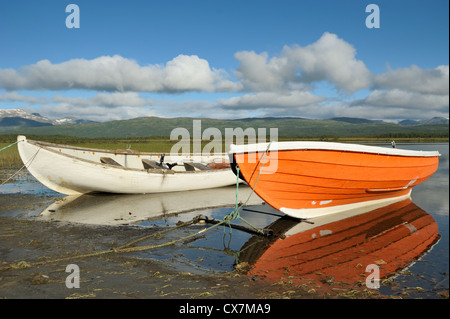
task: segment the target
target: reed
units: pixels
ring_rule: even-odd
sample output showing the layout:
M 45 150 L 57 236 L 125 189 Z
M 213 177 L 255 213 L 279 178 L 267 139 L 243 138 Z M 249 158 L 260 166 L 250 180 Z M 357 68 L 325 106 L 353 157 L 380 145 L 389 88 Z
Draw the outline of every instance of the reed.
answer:
M 22 165 L 20 157 L 17 148 L 17 146 L 12 146 L 0 152 L 0 168 L 3 169 L 16 168 L 21 166 Z M 12 143 L 0 143 L 0 149 L 7 146 L 11 144 Z

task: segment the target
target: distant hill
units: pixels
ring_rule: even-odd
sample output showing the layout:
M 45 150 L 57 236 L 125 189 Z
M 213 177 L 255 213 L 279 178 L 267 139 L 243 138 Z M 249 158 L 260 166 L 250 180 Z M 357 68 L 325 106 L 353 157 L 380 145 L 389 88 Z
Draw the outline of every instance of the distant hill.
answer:
M 360 118 L 342 117 L 334 117 L 336 118 L 331 118 L 331 120 L 344 122 L 354 124 L 364 124 L 381 122 L 383 121 L 378 121 L 366 119 Z
M 205 118 L 199 119 L 186 117 L 174 118 L 143 117 L 127 120 L 113 121 L 98 123 L 43 126 L 39 127 L 0 127 L 0 134 L 24 134 L 47 135 L 61 135 L 85 137 L 140 137 L 163 136 L 169 137 L 174 128 L 183 128 L 188 130 L 193 137 L 193 120 L 201 120 L 200 132 L 204 132 L 208 128 L 218 128 L 224 138 L 226 130 L 239 128 L 243 130 L 250 129 L 247 133 L 254 129 L 259 136 L 258 128 L 266 128 L 266 133 L 269 137 L 269 128 L 278 128 L 278 137 L 305 137 L 338 136 L 346 137 L 353 136 L 371 136 L 385 134 L 441 134 L 448 137 L 449 124 L 441 124 L 406 126 L 390 123 L 360 119 L 343 118 L 333 119 L 309 119 L 288 117 L 284 118 L 251 118 L 231 120 L 222 120 Z
M 38 121 L 21 117 L 20 117 L 14 116 L 16 117 L 8 117 L 0 118 L 0 127 L 33 127 L 48 126 L 52 126 L 53 124 L 46 122 Z
M 415 120 L 403 120 L 398 123 L 399 125 L 406 126 L 428 125 L 445 124 L 449 125 L 449 120 L 448 118 L 438 117 L 433 117 L 432 119 L 420 120 L 419 121 Z

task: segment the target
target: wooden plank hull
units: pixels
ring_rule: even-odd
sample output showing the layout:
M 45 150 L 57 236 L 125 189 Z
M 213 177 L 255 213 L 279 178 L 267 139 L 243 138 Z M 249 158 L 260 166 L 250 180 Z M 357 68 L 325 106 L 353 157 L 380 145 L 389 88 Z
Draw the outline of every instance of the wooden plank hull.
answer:
M 239 168 L 241 176 L 255 191 L 264 200 L 273 207 L 289 215 L 299 218 L 309 218 L 327 214 L 334 213 L 365 205 L 369 202 L 384 202 L 389 203 L 396 198 L 400 200 L 409 196 L 411 188 L 425 181 L 437 170 L 439 153 L 435 152 L 418 152 L 363 146 L 359 150 L 357 146 L 337 143 L 314 143 L 294 143 L 286 146 L 282 143 L 278 143 L 266 153 L 262 147 L 258 150 L 242 147 L 231 147 L 231 159 Z
M 202 171 L 194 171 L 190 172 L 164 169 L 144 169 L 142 159 L 159 160 L 159 156 L 154 154 L 147 154 L 107 151 L 70 147 L 60 145 L 27 140 L 25 136 L 19 136 L 18 150 L 22 160 L 30 173 L 45 186 L 55 191 L 69 195 L 94 192 L 121 193 L 130 194 L 172 192 L 222 187 L 235 184 L 237 179 L 230 169 L 214 169 Z M 100 158 L 110 156 L 119 165 L 101 163 Z M 190 160 L 186 156 L 180 156 L 169 160 L 176 161 Z M 219 158 L 211 158 L 212 161 Z

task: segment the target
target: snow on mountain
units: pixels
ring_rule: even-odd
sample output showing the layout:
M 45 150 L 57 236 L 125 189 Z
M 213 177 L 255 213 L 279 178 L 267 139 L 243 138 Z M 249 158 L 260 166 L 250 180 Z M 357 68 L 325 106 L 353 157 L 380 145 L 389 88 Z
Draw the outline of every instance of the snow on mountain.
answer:
M 81 124 L 88 123 L 93 123 L 93 121 L 86 120 L 80 119 L 73 117 L 67 117 L 59 119 L 53 120 L 40 115 L 39 113 L 29 113 L 21 109 L 0 109 L 0 126 L 31 126 L 54 125 Z
M 9 118 L 21 118 L 38 122 L 45 123 L 53 124 L 53 121 L 45 117 L 44 117 L 37 113 L 29 113 L 21 109 L 0 109 L 0 119 Z
M 405 120 L 399 121 L 398 125 L 407 126 L 426 125 L 446 124 L 450 123 L 448 118 L 440 117 L 433 117 L 432 119 L 416 120 Z

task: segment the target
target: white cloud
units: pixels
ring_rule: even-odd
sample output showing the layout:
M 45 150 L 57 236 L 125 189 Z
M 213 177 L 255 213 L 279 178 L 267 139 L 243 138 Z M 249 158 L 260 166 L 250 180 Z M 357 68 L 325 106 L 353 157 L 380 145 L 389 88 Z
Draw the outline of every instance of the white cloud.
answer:
M 16 93 L 18 92 L 6 92 L 2 94 L 0 94 L 0 101 L 11 102 L 24 102 L 30 104 L 37 104 L 48 103 L 50 99 L 43 97 L 30 96 L 26 96 Z
M 235 54 L 235 57 L 240 63 L 239 67 L 236 72 L 246 89 L 259 91 L 268 90 L 270 91 L 284 89 L 288 81 L 295 81 L 295 66 L 290 65 L 285 57 L 276 58 L 275 57 L 267 61 L 268 57 L 267 53 L 256 54 L 255 52 L 242 51 Z
M 334 116 L 350 117 L 376 119 L 391 121 L 390 120 L 394 121 L 406 119 L 429 119 L 435 117 L 448 117 L 448 111 L 431 109 L 429 110 L 425 110 L 421 108 L 411 108 L 407 106 L 395 106 L 385 107 L 370 105 L 353 105 L 351 106 L 345 104 L 339 107 L 334 107 Z
M 227 75 L 221 70 L 211 69 L 207 61 L 196 56 L 179 55 L 170 61 L 164 66 L 157 65 L 139 66 L 136 61 L 124 58 L 118 55 L 111 56 L 103 56 L 92 60 L 80 59 L 74 59 L 58 64 L 53 64 L 47 60 L 41 60 L 35 64 L 22 67 L 17 71 L 10 69 L 0 69 L 0 86 L 8 90 L 56 90 L 79 89 L 114 91 L 170 92 L 230 90 L 235 88 L 235 84 L 223 76 Z
M 26 104 L 24 108 L 31 107 L 48 116 L 57 117 L 72 115 L 89 119 L 116 119 L 150 115 L 169 116 L 197 116 L 227 118 L 258 116 L 295 116 L 315 118 L 326 118 L 340 116 L 361 117 L 382 119 L 427 118 L 435 116 L 448 116 L 449 98 L 449 65 L 441 65 L 433 69 L 423 69 L 416 65 L 387 71 L 382 74 L 374 74 L 369 71 L 363 61 L 356 59 L 356 49 L 349 43 L 334 34 L 325 32 L 316 42 L 305 46 L 285 46 L 278 55 L 272 56 L 265 52 L 244 51 L 236 52 L 234 56 L 239 64 L 234 74 L 238 80 L 233 81 L 225 70 L 212 68 L 208 61 L 195 55 L 179 55 L 163 65 L 139 65 L 136 61 L 117 55 L 100 57 L 93 59 L 72 59 L 55 65 L 46 59 L 18 69 L 0 69 L 0 97 L 1 107 L 7 103 Z M 75 90 L 98 91 L 97 95 L 89 97 L 76 96 Z M 144 96 L 147 92 L 159 93 L 163 98 L 153 100 Z M 196 92 L 183 95 L 184 101 L 170 93 L 183 93 Z M 48 91 L 66 91 L 52 97 Z M 219 98 L 219 92 L 226 92 L 227 98 Z M 198 99 L 188 99 L 193 96 Z
M 48 116 L 54 118 L 67 117 L 76 114 L 76 117 L 86 119 L 97 121 L 128 119 L 135 117 L 148 116 L 156 116 L 155 110 L 150 110 L 146 107 L 153 105 L 154 101 L 151 99 L 144 98 L 135 92 L 115 92 L 109 94 L 101 93 L 95 96 L 86 98 L 82 97 L 69 97 L 58 95 L 52 98 L 53 105 L 47 105 L 42 108 L 42 112 Z
M 101 106 L 79 107 L 74 107 L 73 105 L 64 103 L 53 105 L 44 105 L 37 111 L 41 114 L 47 117 L 55 119 L 67 117 L 73 117 L 102 122 L 107 121 L 128 119 L 147 116 L 162 116 L 155 111 L 155 110 L 142 107 L 132 107 L 126 106 L 116 107 L 112 112 L 109 107 Z
M 355 59 L 356 51 L 354 47 L 345 41 L 337 37 L 337 35 L 326 32 L 319 40 L 314 43 L 303 48 L 301 47 L 293 48 L 285 47 L 286 55 L 291 59 L 298 62 L 301 72 L 301 77 L 309 82 L 316 81 L 327 80 L 335 84 L 337 88 L 350 91 L 355 91 L 366 88 L 370 85 L 370 78 L 371 74 L 362 61 Z
M 25 102 L 31 104 L 65 104 L 77 107 L 90 107 L 97 106 L 113 108 L 122 106 L 133 107 L 148 106 L 153 104 L 153 100 L 148 98 L 144 98 L 135 92 L 127 92 L 99 93 L 98 95 L 91 97 L 72 97 L 57 95 L 50 98 L 44 97 L 25 96 L 17 93 L 18 92 L 7 92 L 0 95 L 0 101 L 17 102 Z
M 389 70 L 385 73 L 374 76 L 374 80 L 371 92 L 365 98 L 353 101 L 350 105 L 349 110 L 365 109 L 371 116 L 378 114 L 380 118 L 389 118 L 400 119 L 411 118 L 416 119 L 431 118 L 437 116 L 448 117 L 449 105 L 449 65 L 442 65 L 432 69 L 422 69 L 417 66 L 413 65 L 407 68 L 401 68 L 394 70 Z
M 427 94 L 396 89 L 390 90 L 375 90 L 368 95 L 365 99 L 354 101 L 352 105 L 366 105 L 384 107 L 400 107 L 414 109 L 422 109 L 423 111 L 432 110 L 443 110 L 449 106 L 449 102 L 448 95 Z
M 141 97 L 138 93 L 134 92 L 116 92 L 108 94 L 101 93 L 93 97 L 83 98 L 85 97 L 68 97 L 57 95 L 52 98 L 52 103 L 62 103 L 76 107 L 89 107 L 98 106 L 111 108 L 124 106 L 131 107 L 136 107 L 152 105 L 154 100 L 150 99 L 146 99 Z
M 424 94 L 449 95 L 449 65 L 443 65 L 439 66 L 434 69 L 422 69 L 415 65 L 412 66 L 408 68 L 402 68 L 394 70 L 390 70 L 386 73 L 375 76 L 374 81 L 374 87 L 378 89 L 400 89 Z
M 240 63 L 237 74 L 247 88 L 253 90 L 272 90 L 289 89 L 303 83 L 310 83 L 324 81 L 330 81 L 338 90 L 353 91 L 366 88 L 371 84 L 371 74 L 362 61 L 355 59 L 356 51 L 353 46 L 333 34 L 325 32 L 318 41 L 305 47 L 296 46 L 292 47 L 285 46 L 279 57 L 274 57 L 269 60 L 267 53 L 256 54 L 255 52 L 244 51 L 236 53 L 235 57 Z
M 308 92 L 302 91 L 291 91 L 282 93 L 276 92 L 260 92 L 252 94 L 248 94 L 238 97 L 234 97 L 227 99 L 218 100 L 217 106 L 226 109 L 244 109 L 249 110 L 261 108 L 269 108 L 273 109 L 280 108 L 295 108 L 319 103 L 327 99 L 324 97 L 316 96 Z
M 206 91 L 210 92 L 214 91 L 231 90 L 235 88 L 235 84 L 226 79 L 226 72 L 219 70 L 211 70 L 208 61 L 201 59 L 196 56 L 180 55 L 168 62 L 161 76 L 164 90 L 171 91 Z

